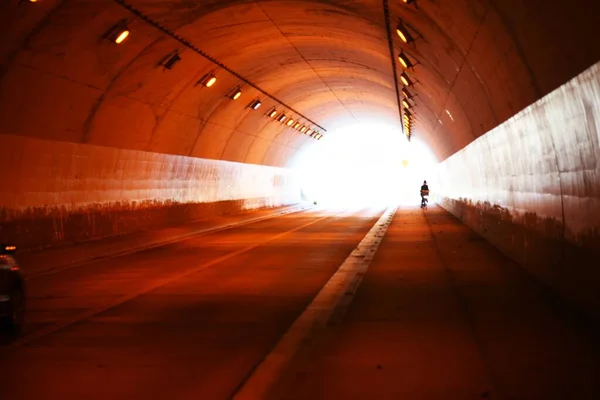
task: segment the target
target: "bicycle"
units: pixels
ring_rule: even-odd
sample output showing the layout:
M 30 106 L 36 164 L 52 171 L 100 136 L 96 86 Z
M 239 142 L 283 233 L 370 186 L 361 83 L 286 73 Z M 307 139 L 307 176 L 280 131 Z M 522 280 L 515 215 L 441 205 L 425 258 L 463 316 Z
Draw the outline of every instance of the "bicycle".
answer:
M 428 199 L 429 191 L 427 190 L 421 190 L 421 206 L 419 206 L 423 209 L 427 209 Z

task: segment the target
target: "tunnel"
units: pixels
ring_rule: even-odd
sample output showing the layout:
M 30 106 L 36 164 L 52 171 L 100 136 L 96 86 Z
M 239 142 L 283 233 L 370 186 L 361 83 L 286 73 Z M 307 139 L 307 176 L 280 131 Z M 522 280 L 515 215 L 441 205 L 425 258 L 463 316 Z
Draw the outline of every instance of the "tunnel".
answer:
M 554 0 L 2 0 L 0 12 L 0 242 L 19 248 L 14 256 L 23 269 L 27 307 L 24 332 L 0 343 L 0 399 L 49 398 L 263 398 L 550 399 L 595 398 L 600 388 L 600 116 L 600 4 L 594 0 L 571 3 Z M 305 177 L 347 200 L 364 193 L 385 203 L 332 208 L 311 196 Z M 427 179 L 431 191 L 427 208 L 419 208 L 419 185 Z M 365 328 L 383 320 L 395 322 L 372 330 Z M 343 167 L 331 153 L 349 157 Z M 431 166 L 407 168 L 427 158 Z M 211 366 L 195 367 L 206 357 Z M 207 329 L 206 320 L 221 328 Z

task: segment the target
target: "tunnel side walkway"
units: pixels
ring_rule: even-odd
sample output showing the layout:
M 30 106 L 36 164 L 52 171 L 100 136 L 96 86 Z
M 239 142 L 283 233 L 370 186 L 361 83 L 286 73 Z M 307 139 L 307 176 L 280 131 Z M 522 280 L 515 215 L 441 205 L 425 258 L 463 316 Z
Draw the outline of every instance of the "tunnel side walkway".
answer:
M 347 313 L 339 323 L 331 324 L 300 353 L 271 393 L 272 399 L 527 399 L 596 399 L 600 391 L 600 355 L 598 340 L 585 324 L 573 316 L 543 288 L 523 273 L 520 268 L 440 207 L 430 207 L 425 213 L 418 209 L 399 209 Z

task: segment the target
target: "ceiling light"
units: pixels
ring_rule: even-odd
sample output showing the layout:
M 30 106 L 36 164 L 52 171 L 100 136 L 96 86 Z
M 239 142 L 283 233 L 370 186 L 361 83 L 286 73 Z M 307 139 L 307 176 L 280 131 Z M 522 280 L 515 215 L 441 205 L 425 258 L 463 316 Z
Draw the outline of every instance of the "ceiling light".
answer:
M 301 133 L 305 133 L 306 132 L 308 128 L 306 126 L 302 126 L 300 130 Z
M 406 54 L 402 51 L 401 51 L 398 57 L 399 61 L 401 64 L 405 69 L 412 68 L 414 65 L 410 60 Z
M 405 108 L 410 109 L 411 105 L 406 99 L 403 99 L 402 102 L 402 104 Z
M 403 72 L 400 77 L 400 78 L 402 82 L 405 86 L 411 86 L 413 83 L 405 72 Z
M 118 35 L 115 39 L 115 43 L 120 44 L 129 36 L 130 32 L 130 31 L 125 29 L 125 30 L 120 31 Z
M 285 125 L 290 126 L 295 122 L 294 120 L 290 118 L 287 123 L 287 124 Z
M 397 26 L 397 33 L 403 42 L 407 43 L 411 43 L 414 39 L 404 24 L 400 21 Z
M 276 109 L 273 109 L 268 115 L 269 118 L 274 118 L 277 113 Z
M 216 83 L 217 79 L 212 73 L 209 73 L 196 82 L 196 85 L 201 85 L 207 87 L 211 87 Z
M 181 58 L 179 55 L 177 51 L 169 57 L 162 65 L 165 69 L 172 69 L 180 60 L 181 62 Z
M 238 88 L 233 91 L 231 96 L 229 97 L 233 100 L 236 100 L 240 98 L 242 94 L 242 91 Z
M 401 0 L 406 4 L 410 4 L 414 2 L 416 0 Z
M 104 33 L 103 38 L 114 43 L 119 44 L 123 43 L 130 35 L 130 31 L 127 23 L 127 19 L 122 19 L 112 26 L 109 30 Z
M 287 118 L 285 114 L 281 114 L 278 118 L 278 120 L 277 118 L 278 122 L 284 122 L 286 119 Z
M 410 93 L 406 88 L 403 88 L 402 91 L 402 95 L 403 93 L 404 97 L 409 98 L 409 99 L 413 97 Z
M 314 132 L 313 131 L 312 129 L 308 129 L 305 133 L 305 134 L 310 135 Z
M 252 103 L 251 104 L 251 108 L 255 110 L 256 110 L 261 107 L 262 104 L 260 100 L 257 100 Z
M 298 122 L 294 125 L 294 129 L 300 129 L 298 128 L 302 125 Z

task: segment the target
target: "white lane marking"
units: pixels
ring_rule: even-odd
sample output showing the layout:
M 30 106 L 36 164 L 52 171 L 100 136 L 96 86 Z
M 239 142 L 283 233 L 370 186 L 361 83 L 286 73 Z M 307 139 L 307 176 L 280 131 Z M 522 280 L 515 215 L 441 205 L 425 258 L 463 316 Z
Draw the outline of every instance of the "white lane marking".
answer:
M 271 351 L 251 373 L 232 397 L 233 400 L 252 400 L 263 399 L 267 397 L 271 389 L 277 382 L 293 357 L 314 330 L 316 328 L 325 326 L 336 308 L 342 301 L 346 293 L 354 294 L 376 251 L 398 207 L 390 207 L 383 214 L 359 244 L 342 264 L 300 316 L 296 320 Z

